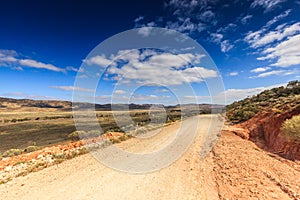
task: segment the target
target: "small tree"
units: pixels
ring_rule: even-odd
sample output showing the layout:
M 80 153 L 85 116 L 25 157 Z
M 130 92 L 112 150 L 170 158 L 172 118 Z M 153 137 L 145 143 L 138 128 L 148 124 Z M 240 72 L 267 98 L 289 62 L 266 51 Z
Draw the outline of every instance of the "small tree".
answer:
M 283 134 L 283 135 L 287 137 L 295 140 L 300 142 L 300 115 L 296 115 L 298 116 L 294 116 L 290 119 L 287 119 L 283 124 L 281 129 Z

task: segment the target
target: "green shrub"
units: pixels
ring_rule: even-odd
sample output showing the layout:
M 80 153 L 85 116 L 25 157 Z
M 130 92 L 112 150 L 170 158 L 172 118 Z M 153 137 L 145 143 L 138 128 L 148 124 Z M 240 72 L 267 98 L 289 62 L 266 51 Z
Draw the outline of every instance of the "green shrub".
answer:
M 266 90 L 256 95 L 247 98 L 243 100 L 237 101 L 230 105 L 226 106 L 227 113 L 226 114 L 228 119 L 233 122 L 238 123 L 245 121 L 253 117 L 257 113 L 261 111 L 268 110 L 276 108 L 275 113 L 279 114 L 283 111 L 291 108 L 297 105 L 299 105 L 300 83 L 297 79 L 296 81 L 290 81 L 286 87 L 280 86 L 282 87 L 275 88 L 268 90 Z
M 37 146 L 28 146 L 28 147 L 24 149 L 24 152 L 28 153 L 39 150 L 40 148 Z
M 123 135 L 118 138 L 120 141 L 124 141 L 127 140 L 128 137 L 125 135 Z
M 282 125 L 281 132 L 282 130 L 283 135 L 287 137 L 295 140 L 300 141 L 300 115 L 296 115 L 298 116 L 294 116 L 290 119 L 287 119 Z
M 118 139 L 116 138 L 111 138 L 110 140 L 113 144 L 118 143 L 122 142 Z
M 68 138 L 74 141 L 80 140 L 80 138 L 85 138 L 83 137 L 87 135 L 88 134 L 84 131 L 75 131 L 73 132 L 69 134 L 68 133 Z
M 6 151 L 1 155 L 4 157 L 9 157 L 19 155 L 23 153 L 23 150 L 21 149 L 10 149 Z

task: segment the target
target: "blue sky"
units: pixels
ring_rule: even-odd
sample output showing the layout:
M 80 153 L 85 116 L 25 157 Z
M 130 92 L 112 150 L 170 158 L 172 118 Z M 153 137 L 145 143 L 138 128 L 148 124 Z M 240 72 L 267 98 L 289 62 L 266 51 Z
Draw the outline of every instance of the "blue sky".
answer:
M 299 79 L 300 53 L 300 1 L 290 0 L 236 0 L 232 1 L 216 0 L 198 0 L 132 1 L 108 1 L 95 3 L 95 1 L 52 1 L 48 0 L 40 1 L 12 1 L 0 2 L 0 96 L 16 98 L 49 99 L 57 99 L 72 100 L 72 90 L 84 92 L 93 92 L 91 88 L 74 86 L 75 77 L 83 61 L 94 47 L 106 39 L 121 32 L 134 28 L 141 28 L 146 31 L 141 33 L 147 34 L 148 27 L 161 27 L 178 31 L 190 37 L 203 46 L 215 63 L 224 82 L 225 91 L 221 92 L 227 96 L 227 103 L 255 94 L 265 89 L 284 84 L 291 80 Z M 174 103 L 172 92 L 167 90 L 172 86 L 171 82 L 166 87 L 150 86 L 138 89 L 134 97 L 139 102 L 143 103 L 160 102 L 168 104 Z M 193 79 L 186 70 L 184 74 L 189 77 L 190 83 L 196 90 L 196 96 L 199 102 L 211 102 L 201 80 Z M 100 103 L 107 103 L 113 86 L 110 81 L 96 91 L 96 101 Z M 120 97 L 128 95 L 129 87 L 123 84 L 123 88 L 114 90 Z M 153 55 L 158 59 L 169 55 Z M 109 60 L 108 55 L 101 57 Z M 181 58 L 188 55 L 181 53 Z M 126 78 L 135 79 L 131 76 Z

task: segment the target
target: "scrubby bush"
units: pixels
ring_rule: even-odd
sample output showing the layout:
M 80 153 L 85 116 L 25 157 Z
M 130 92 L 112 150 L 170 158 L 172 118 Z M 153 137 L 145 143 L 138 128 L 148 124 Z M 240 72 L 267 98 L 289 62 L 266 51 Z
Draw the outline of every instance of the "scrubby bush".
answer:
M 68 137 L 70 139 L 74 141 L 80 140 L 80 138 L 83 138 L 87 133 L 84 131 L 77 131 L 79 130 L 75 131 L 69 134 Z
M 123 141 L 127 140 L 128 137 L 125 135 L 123 135 L 118 138 L 120 139 L 118 140 Z
M 87 132 L 85 131 L 78 131 L 78 130 L 73 132 L 68 135 L 68 138 L 74 141 L 76 141 L 82 139 L 90 138 L 99 137 L 101 134 L 101 132 L 97 130 L 91 130 Z
M 40 148 L 37 146 L 28 146 L 28 147 L 24 149 L 24 152 L 28 153 L 39 150 Z
M 9 157 L 19 155 L 23 153 L 23 150 L 21 149 L 10 149 L 6 151 L 1 155 L 4 157 Z
M 226 115 L 229 120 L 235 123 L 239 123 L 247 120 L 253 117 L 257 113 L 261 111 L 268 110 L 276 108 L 275 113 L 279 114 L 283 111 L 291 108 L 295 106 L 299 105 L 300 82 L 296 80 L 297 81 L 292 81 L 288 83 L 286 87 L 280 86 L 282 87 L 273 88 L 269 90 L 266 90 L 258 94 L 240 101 L 237 101 L 225 107 L 227 111 Z
M 114 144 L 116 143 L 120 143 L 121 141 L 117 138 L 112 138 L 108 139 Z
M 288 119 L 282 124 L 282 128 L 281 128 L 283 135 L 289 138 L 296 140 L 300 142 L 300 115 L 296 115 L 298 116 L 294 116 L 290 119 Z

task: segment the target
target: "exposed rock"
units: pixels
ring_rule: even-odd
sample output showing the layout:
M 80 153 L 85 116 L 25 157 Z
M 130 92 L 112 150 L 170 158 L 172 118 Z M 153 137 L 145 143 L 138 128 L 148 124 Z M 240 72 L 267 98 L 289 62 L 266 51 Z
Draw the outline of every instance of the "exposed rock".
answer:
M 288 110 L 282 113 L 278 113 L 272 110 L 259 113 L 255 116 L 247 121 L 236 126 L 234 132 L 238 132 L 237 135 L 247 139 L 246 134 L 249 133 L 249 139 L 257 144 L 261 147 L 264 147 L 261 145 L 263 141 L 267 147 L 267 149 L 279 154 L 289 159 L 296 160 L 300 160 L 300 144 L 283 136 L 280 130 L 283 123 L 286 119 L 290 119 L 295 115 L 300 115 L 300 109 L 296 107 L 290 110 Z M 246 129 L 244 132 L 239 129 Z

